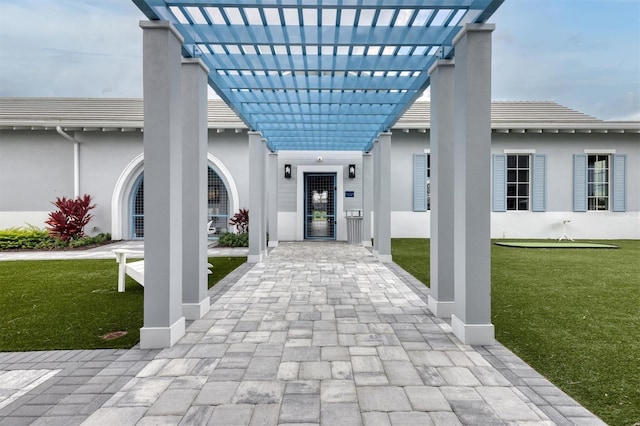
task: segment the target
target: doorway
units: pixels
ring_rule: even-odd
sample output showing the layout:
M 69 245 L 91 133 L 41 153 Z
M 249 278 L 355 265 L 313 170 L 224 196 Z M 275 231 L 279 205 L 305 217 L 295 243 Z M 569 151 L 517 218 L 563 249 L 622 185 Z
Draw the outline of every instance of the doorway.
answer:
M 336 240 L 336 207 L 335 203 L 336 191 L 336 173 L 304 173 L 304 180 L 305 213 L 304 226 L 304 239 Z

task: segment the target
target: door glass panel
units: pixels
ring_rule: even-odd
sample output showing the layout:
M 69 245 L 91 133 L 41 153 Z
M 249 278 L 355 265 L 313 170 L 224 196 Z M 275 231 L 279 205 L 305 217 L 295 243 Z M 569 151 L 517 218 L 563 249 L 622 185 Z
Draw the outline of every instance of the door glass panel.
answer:
M 335 224 L 336 220 L 335 213 L 335 174 L 305 174 L 305 239 L 335 239 Z

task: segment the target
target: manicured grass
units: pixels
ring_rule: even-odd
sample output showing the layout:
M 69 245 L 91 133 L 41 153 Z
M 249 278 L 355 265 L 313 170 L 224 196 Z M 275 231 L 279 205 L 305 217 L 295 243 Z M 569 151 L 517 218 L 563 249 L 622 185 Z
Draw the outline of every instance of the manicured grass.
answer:
M 542 249 L 532 250 L 492 246 L 492 320 L 496 328 L 496 338 L 539 372 L 610 425 L 633 425 L 640 421 L 640 241 L 617 240 L 602 242 L 619 245 L 620 250 L 558 249 Z M 392 253 L 395 261 L 423 282 L 428 284 L 428 240 L 392 240 Z
M 139 330 L 143 323 L 143 288 L 127 276 L 125 293 L 117 293 L 117 265 L 114 260 L 44 260 L 40 261 L 0 261 L 0 351 L 52 350 L 59 349 L 130 348 L 139 342 Z M 214 267 L 209 279 L 209 288 L 241 264 L 245 262 L 247 258 L 225 257 L 215 257 L 208 260 Z M 115 331 L 126 331 L 127 335 L 110 341 L 102 339 L 102 335 Z

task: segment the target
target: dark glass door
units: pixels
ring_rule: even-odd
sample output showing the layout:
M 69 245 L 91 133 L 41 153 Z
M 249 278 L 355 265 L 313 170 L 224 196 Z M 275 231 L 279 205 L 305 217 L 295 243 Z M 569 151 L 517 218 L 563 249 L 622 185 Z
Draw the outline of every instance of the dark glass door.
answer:
M 304 175 L 305 185 L 305 239 L 335 239 L 336 235 L 335 231 L 336 223 L 335 201 L 336 183 L 336 174 L 307 173 Z

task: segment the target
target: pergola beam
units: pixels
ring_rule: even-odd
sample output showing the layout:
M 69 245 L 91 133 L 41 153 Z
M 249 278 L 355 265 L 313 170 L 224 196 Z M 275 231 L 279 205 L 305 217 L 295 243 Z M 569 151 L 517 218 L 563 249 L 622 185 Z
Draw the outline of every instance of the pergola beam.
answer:
M 362 143 L 359 150 L 368 151 L 378 132 L 388 130 L 429 85 L 428 68 L 438 59 L 453 56 L 454 39 L 466 23 L 483 23 L 504 0 L 402 0 L 378 1 L 356 0 L 256 0 L 226 1 L 204 0 L 133 0 L 151 20 L 166 20 L 172 23 L 184 39 L 182 50 L 184 57 L 199 57 L 210 70 L 208 83 L 251 129 L 263 131 L 270 149 L 282 149 L 266 130 L 270 123 L 287 121 L 283 116 L 274 118 L 270 113 L 279 114 L 276 104 L 298 105 L 313 104 L 347 105 L 356 112 L 359 104 L 366 110 L 373 104 L 385 104 L 384 117 L 376 117 L 379 125 L 363 131 L 368 140 Z M 313 132 L 319 126 L 328 129 L 355 124 L 336 116 L 294 118 Z M 307 149 L 302 143 L 311 143 L 315 135 L 302 139 L 297 149 Z

